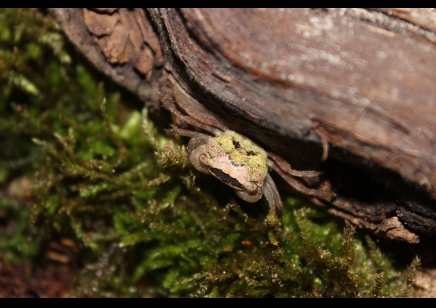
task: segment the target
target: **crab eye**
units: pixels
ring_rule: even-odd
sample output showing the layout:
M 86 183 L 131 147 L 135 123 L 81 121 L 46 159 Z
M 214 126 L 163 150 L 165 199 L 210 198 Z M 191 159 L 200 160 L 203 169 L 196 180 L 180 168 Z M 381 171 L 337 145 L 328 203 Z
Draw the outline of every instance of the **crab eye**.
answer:
M 200 162 L 206 165 L 207 165 L 207 156 L 205 154 L 201 154 L 200 156 L 199 154 L 199 158 Z
M 248 183 L 250 184 L 246 186 L 245 189 L 246 189 L 248 193 L 257 193 L 258 189 L 258 188 L 257 184 L 253 183 Z

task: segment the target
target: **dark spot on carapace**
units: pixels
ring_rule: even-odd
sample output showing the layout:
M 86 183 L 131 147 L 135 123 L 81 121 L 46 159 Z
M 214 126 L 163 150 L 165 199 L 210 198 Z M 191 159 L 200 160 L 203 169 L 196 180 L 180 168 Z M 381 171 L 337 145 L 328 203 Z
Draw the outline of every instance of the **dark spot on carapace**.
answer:
M 239 142 L 233 139 L 232 142 L 235 148 L 236 149 L 242 148 L 241 147 L 241 146 Z
M 248 151 L 247 154 L 249 156 L 253 156 L 258 155 L 253 151 Z
M 225 173 L 219 169 L 215 168 L 209 168 L 210 173 L 223 182 L 233 188 L 242 189 L 244 188 L 242 184 L 237 180 L 229 175 Z
M 238 167 L 246 165 L 242 162 L 240 163 L 237 163 L 232 160 L 230 154 L 229 156 L 229 161 L 231 162 L 232 166 Z
M 228 155 L 228 158 L 232 165 L 236 167 L 243 166 L 245 165 L 243 162 L 237 163 L 233 160 L 231 155 Z

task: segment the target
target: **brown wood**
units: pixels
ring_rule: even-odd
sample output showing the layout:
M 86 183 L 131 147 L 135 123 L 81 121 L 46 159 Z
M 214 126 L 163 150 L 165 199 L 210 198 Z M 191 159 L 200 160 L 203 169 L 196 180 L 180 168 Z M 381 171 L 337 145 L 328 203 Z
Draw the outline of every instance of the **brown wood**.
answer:
M 415 243 L 436 232 L 436 11 L 432 9 L 186 9 L 115 9 L 111 10 L 53 9 L 54 14 L 69 38 L 94 65 L 144 100 L 156 100 L 157 87 L 193 105 L 202 104 L 227 126 L 251 138 L 270 151 L 280 154 L 297 170 L 324 170 L 319 182 L 304 184 L 334 197 L 314 200 L 328 211 L 384 237 Z
M 159 41 L 143 9 L 110 8 L 77 9 L 71 8 L 69 9 L 51 9 L 52 13 L 69 39 L 86 58 L 96 67 L 115 81 L 140 97 L 143 101 L 157 101 L 157 83 L 162 74 L 163 58 Z

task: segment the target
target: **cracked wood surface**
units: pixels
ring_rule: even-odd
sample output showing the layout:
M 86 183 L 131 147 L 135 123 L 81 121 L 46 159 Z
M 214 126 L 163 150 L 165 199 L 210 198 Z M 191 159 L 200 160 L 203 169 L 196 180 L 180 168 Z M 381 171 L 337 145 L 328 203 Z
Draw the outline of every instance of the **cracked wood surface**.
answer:
M 323 174 L 317 182 L 304 182 L 305 186 L 336 196 L 331 199 L 317 198 L 315 202 L 330 212 L 384 237 L 415 243 L 436 233 L 436 13 L 433 9 L 260 9 L 252 10 L 225 9 L 52 9 L 53 13 L 70 40 L 95 66 L 145 101 L 157 100 L 157 90 L 166 91 L 187 104 L 204 106 L 228 127 L 254 140 L 267 150 L 282 155 L 296 170 L 323 170 Z

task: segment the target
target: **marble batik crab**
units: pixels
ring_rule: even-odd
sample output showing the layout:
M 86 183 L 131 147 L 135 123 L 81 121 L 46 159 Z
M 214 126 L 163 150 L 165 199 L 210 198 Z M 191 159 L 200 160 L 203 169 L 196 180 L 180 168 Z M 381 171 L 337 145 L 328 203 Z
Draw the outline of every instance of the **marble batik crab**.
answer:
M 212 175 L 222 182 L 233 188 L 236 194 L 242 199 L 248 202 L 257 202 L 264 194 L 269 204 L 271 213 L 275 213 L 280 218 L 283 212 L 283 204 L 276 186 L 268 171 L 272 170 L 276 172 L 297 191 L 313 196 L 317 195 L 316 191 L 305 186 L 294 177 L 317 177 L 322 172 L 312 171 L 298 171 L 291 168 L 290 164 L 278 155 L 267 151 L 248 138 L 236 132 L 229 129 L 218 120 L 209 112 L 204 107 L 198 106 L 194 110 L 182 107 L 167 97 L 161 96 L 161 100 L 165 108 L 169 110 L 179 121 L 202 130 L 202 132 L 178 128 L 169 129 L 170 134 L 185 136 L 191 138 L 187 148 L 188 159 L 195 169 L 203 173 Z M 187 115 L 182 114 L 180 108 L 185 111 Z

